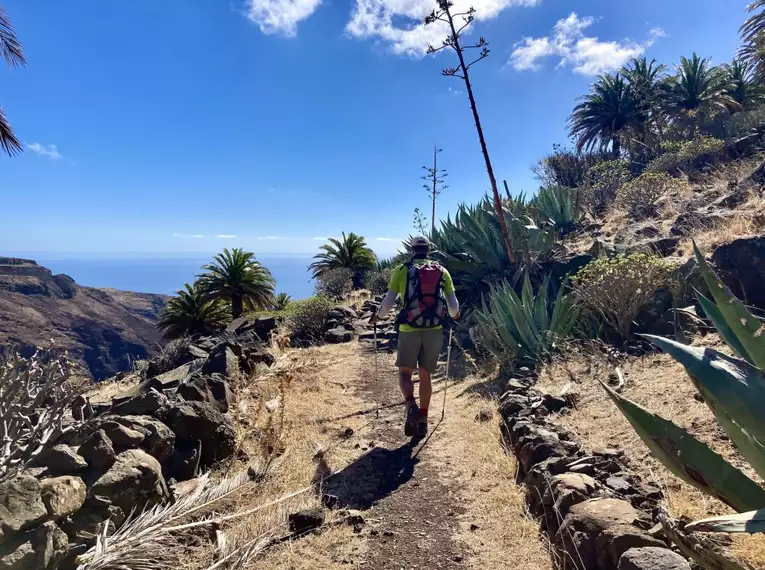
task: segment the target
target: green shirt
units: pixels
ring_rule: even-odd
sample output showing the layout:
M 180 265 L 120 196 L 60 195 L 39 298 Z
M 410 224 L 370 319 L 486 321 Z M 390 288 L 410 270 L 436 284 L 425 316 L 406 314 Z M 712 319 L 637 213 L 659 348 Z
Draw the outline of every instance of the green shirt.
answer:
M 389 290 L 398 294 L 403 301 L 406 295 L 408 268 L 403 263 L 393 271 L 388 288 Z M 452 278 L 447 269 L 441 266 L 443 277 L 443 290 L 445 295 L 453 294 L 455 290 Z M 424 329 L 417 328 L 404 324 L 400 324 L 399 332 L 411 332 Z M 414 264 L 421 265 L 429 261 L 426 259 L 414 259 Z M 427 327 L 434 329 L 443 328 L 439 325 L 435 327 Z

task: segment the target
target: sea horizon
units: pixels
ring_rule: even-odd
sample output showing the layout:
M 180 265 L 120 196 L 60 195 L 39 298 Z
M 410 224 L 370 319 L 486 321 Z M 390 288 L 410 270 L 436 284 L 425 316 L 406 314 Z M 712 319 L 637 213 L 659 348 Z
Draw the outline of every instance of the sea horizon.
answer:
M 202 271 L 202 266 L 211 262 L 214 253 L 182 252 L 145 253 L 141 252 L 12 252 L 1 256 L 30 259 L 58 274 L 63 273 L 73 278 L 78 285 L 90 287 L 115 289 L 134 292 L 173 295 L 187 283 L 192 283 Z M 257 260 L 271 271 L 276 281 L 276 293 L 284 292 L 296 299 L 307 298 L 313 294 L 314 284 L 307 269 L 313 258 L 308 254 L 279 254 L 258 254 Z

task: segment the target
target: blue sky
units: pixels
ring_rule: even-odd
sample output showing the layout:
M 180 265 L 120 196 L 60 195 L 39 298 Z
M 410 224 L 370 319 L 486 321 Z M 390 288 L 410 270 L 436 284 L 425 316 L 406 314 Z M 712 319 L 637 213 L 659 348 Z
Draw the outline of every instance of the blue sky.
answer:
M 431 8 L 430 0 L 71 0 L 0 0 L 14 23 L 28 59 L 28 67 L 1 71 L 0 102 L 27 149 L 21 157 L 0 157 L 2 220 L 0 228 L 0 252 L 170 252 L 213 251 L 226 246 L 245 246 L 257 252 L 314 252 L 322 238 L 350 231 L 363 234 L 381 255 L 396 250 L 398 239 L 412 232 L 412 210 L 428 206 L 420 177 L 436 142 L 442 149 L 440 166 L 448 169 L 450 186 L 440 198 L 439 212 L 453 211 L 459 201 L 475 202 L 489 187 L 462 82 L 440 76 L 439 69 L 454 63 L 453 54 L 424 55 L 424 47 L 442 33 L 416 24 Z M 566 143 L 565 122 L 576 97 L 586 92 L 593 75 L 617 66 L 640 52 L 670 65 L 695 50 L 719 63 L 733 57 L 748 0 L 474 0 L 478 18 L 471 35 L 487 37 L 493 52 L 470 71 L 496 174 L 515 191 L 536 188 L 530 166 L 559 142 Z

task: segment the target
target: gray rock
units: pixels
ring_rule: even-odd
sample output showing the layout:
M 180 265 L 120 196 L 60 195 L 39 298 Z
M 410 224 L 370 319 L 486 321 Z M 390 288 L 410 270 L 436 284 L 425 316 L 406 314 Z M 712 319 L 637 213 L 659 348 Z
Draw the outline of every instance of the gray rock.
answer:
M 617 525 L 603 531 L 597 539 L 597 543 L 601 554 L 601 558 L 600 562 L 602 566 L 613 568 L 617 566 L 622 555 L 627 551 L 633 548 L 646 547 L 654 547 L 665 548 L 666 546 L 663 542 L 651 536 L 643 530 L 631 525 Z
M 226 378 L 220 374 L 216 373 L 209 375 L 204 375 L 200 373 L 194 373 L 184 380 L 177 392 L 187 401 L 198 401 L 207 402 L 213 404 L 224 414 L 228 411 L 232 401 L 231 393 Z
M 189 374 L 193 365 L 191 361 L 174 369 L 149 379 L 141 384 L 141 391 L 145 392 L 152 388 L 160 392 L 177 387 Z
M 350 342 L 353 338 L 353 333 L 349 331 L 344 328 L 338 327 L 339 328 L 332 329 L 325 332 L 323 337 L 326 342 L 335 344 L 340 343 Z
M 184 445 L 174 450 L 168 460 L 163 463 L 163 472 L 167 480 L 172 479 L 183 482 L 196 478 L 199 473 L 199 469 L 201 449 L 201 445 L 198 441 L 196 445 Z
M 113 504 L 109 498 L 100 496 L 87 497 L 82 507 L 72 515 L 59 522 L 62 529 L 67 535 L 71 541 L 80 544 L 94 544 L 93 536 L 102 522 L 108 519 L 113 525 L 118 526 L 122 524 L 126 517 L 125 512 Z
M 69 516 L 78 510 L 84 503 L 86 496 L 86 486 L 80 477 L 73 476 L 63 476 L 59 477 L 41 480 L 41 497 L 50 518 L 57 520 Z
M 324 511 L 320 508 L 316 508 L 287 515 L 290 531 L 294 533 L 303 533 L 318 528 L 323 525 L 325 518 Z
M 152 415 L 168 403 L 167 397 L 155 389 L 149 388 L 147 392 L 138 395 L 118 404 L 112 406 L 111 413 L 119 415 Z
M 0 484 L 0 543 L 7 541 L 12 535 L 30 528 L 46 520 L 48 513 L 42 500 L 39 480 L 27 475 L 23 475 Z
M 91 434 L 82 444 L 77 451 L 86 461 L 91 466 L 98 469 L 109 467 L 114 463 L 116 455 L 111 441 L 103 430 L 99 429 Z
M 134 509 L 141 510 L 147 504 L 152 504 L 169 498 L 169 493 L 164 480 L 159 462 L 143 450 L 133 449 L 120 453 L 111 468 L 94 482 L 88 489 L 88 497 L 103 496 L 107 497 L 124 512 L 130 512 Z
M 628 550 L 621 556 L 618 566 L 618 570 L 690 570 L 691 567 L 687 560 L 680 555 L 666 548 L 652 547 L 641 547 Z
M 47 467 L 47 473 L 51 475 L 60 475 L 78 473 L 89 467 L 84 458 L 73 450 L 70 446 L 63 444 L 59 444 L 44 453 L 34 464 Z
M 145 437 L 144 434 L 114 421 L 105 421 L 100 423 L 99 427 L 106 435 L 115 447 L 126 448 L 131 448 L 138 447 L 143 441 Z
M 749 238 L 743 238 L 719 247 L 713 252 L 711 259 L 720 277 L 736 296 L 745 302 L 765 310 L 765 289 L 762 285 L 765 279 L 765 236 L 758 236 Z
M 679 214 L 670 229 L 670 233 L 675 236 L 683 236 L 690 235 L 697 231 L 704 230 L 710 230 L 725 223 L 731 217 L 719 211 L 712 211 L 708 212 L 702 211 L 690 211 Z
M 206 360 L 202 367 L 202 374 L 209 375 L 216 373 L 220 374 L 229 379 L 235 379 L 239 373 L 239 358 L 228 344 L 224 343 L 215 347 Z M 241 353 L 241 346 L 239 350 Z
M 219 461 L 229 458 L 234 453 L 236 446 L 235 431 L 231 420 L 212 405 L 204 402 L 179 402 L 163 410 L 160 418 L 174 433 L 178 442 L 195 446 L 199 440 L 202 446 L 200 462 L 200 467 L 204 469 L 213 465 Z
M 140 447 L 156 459 L 161 462 L 171 455 L 175 442 L 175 436 L 171 429 L 160 421 L 156 419 L 146 416 L 122 416 L 111 418 L 116 422 L 132 429 L 143 433 L 145 437 Z
M 36 528 L 15 537 L 9 542 L 0 545 L 0 570 L 52 570 L 58 566 L 58 562 L 63 558 L 67 551 L 68 545 L 67 535 L 54 523 L 49 521 Z
M 494 416 L 494 412 L 492 408 L 488 407 L 483 407 L 478 413 L 474 419 L 478 422 L 484 423 L 492 420 Z

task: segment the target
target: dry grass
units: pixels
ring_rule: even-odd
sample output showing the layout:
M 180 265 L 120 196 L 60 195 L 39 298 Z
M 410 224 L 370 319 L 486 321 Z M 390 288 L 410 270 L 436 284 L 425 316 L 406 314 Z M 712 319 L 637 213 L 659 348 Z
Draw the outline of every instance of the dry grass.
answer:
M 483 423 L 476 421 L 476 415 L 483 409 L 495 411 L 498 403 L 479 388 L 484 380 L 473 377 L 458 384 L 447 400 L 446 420 L 431 441 L 434 451 L 433 460 L 441 464 L 439 470 L 446 485 L 452 486 L 458 482 L 461 496 L 460 505 L 466 509 L 461 518 L 461 531 L 456 538 L 467 546 L 472 555 L 466 560 L 468 569 L 498 570 L 510 567 L 519 570 L 548 570 L 553 568 L 550 556 L 540 535 L 538 522 L 527 515 L 523 488 L 515 484 L 516 463 L 513 456 L 505 451 L 501 440 L 498 415 Z M 440 395 L 435 399 L 440 407 Z
M 554 417 L 555 421 L 573 432 L 576 440 L 589 449 L 600 447 L 616 447 L 624 450 L 634 471 L 660 485 L 664 491 L 669 512 L 674 516 L 685 516 L 696 519 L 732 512 L 728 507 L 675 477 L 654 458 L 627 421 L 608 398 L 597 380 L 607 381 L 614 369 L 596 351 L 572 350 L 566 359 L 545 367 L 540 374 L 540 389 L 557 395 L 566 384 L 574 382 L 572 391 L 578 395 L 577 407 L 568 414 Z M 706 404 L 696 401 L 693 397 L 695 390 L 687 378 L 683 367 L 667 355 L 657 354 L 629 360 L 621 368 L 627 382 L 621 394 L 687 429 L 752 477 L 756 477 L 746 461 L 738 454 L 721 429 Z M 765 568 L 765 536 L 739 536 L 734 537 L 731 554 L 757 568 Z M 720 345 L 713 334 L 704 339 L 704 345 Z

